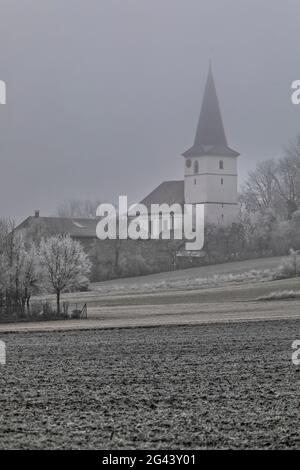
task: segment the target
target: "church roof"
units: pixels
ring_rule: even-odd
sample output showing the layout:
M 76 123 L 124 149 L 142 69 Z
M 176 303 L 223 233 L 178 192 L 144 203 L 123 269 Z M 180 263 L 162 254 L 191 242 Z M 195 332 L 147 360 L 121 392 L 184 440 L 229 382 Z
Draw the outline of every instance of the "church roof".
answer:
M 166 181 L 162 183 L 158 186 L 148 195 L 140 202 L 148 207 L 152 204 L 161 204 L 165 203 L 169 205 L 176 203 L 183 205 L 184 203 L 184 180 L 178 181 Z
M 223 124 L 219 103 L 212 71 L 210 66 L 206 84 L 201 110 L 193 146 L 182 155 L 186 157 L 191 156 L 211 155 L 230 156 L 237 156 L 240 154 L 233 150 L 228 146 Z

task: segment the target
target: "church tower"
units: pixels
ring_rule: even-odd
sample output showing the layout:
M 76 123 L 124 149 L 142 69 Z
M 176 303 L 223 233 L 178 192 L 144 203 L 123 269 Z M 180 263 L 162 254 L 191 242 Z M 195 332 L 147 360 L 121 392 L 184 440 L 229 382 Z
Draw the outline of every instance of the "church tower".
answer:
M 240 154 L 228 146 L 223 124 L 217 95 L 212 71 L 210 66 L 197 129 L 193 146 L 183 154 L 185 166 L 184 187 L 184 195 L 185 203 L 204 203 L 205 222 L 226 225 L 231 224 L 236 218 L 238 214 L 237 165 L 237 158 Z

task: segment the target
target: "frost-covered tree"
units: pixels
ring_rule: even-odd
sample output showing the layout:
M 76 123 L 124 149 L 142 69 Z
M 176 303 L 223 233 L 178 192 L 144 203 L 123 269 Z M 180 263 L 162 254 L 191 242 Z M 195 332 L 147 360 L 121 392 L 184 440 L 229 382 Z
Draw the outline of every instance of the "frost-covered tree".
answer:
M 8 270 L 9 268 L 6 256 L 2 253 L 0 253 L 0 311 L 2 310 L 7 288 L 9 278 L 8 275 Z
M 263 213 L 267 210 L 273 207 L 276 191 L 276 165 L 274 161 L 270 160 L 259 162 L 255 169 L 249 173 L 240 199 L 242 203 L 244 203 L 247 211 Z
M 248 174 L 248 177 L 243 187 L 240 197 L 240 201 L 247 212 L 264 214 L 267 211 L 271 210 L 276 213 L 277 219 L 286 220 L 291 220 L 294 212 L 300 208 L 300 133 L 287 147 L 282 158 L 263 161 L 258 163 L 253 171 Z
M 0 282 L 1 310 L 5 310 L 8 313 L 20 313 L 25 314 L 25 305 L 29 313 L 29 304 L 31 295 L 38 292 L 41 280 L 41 268 L 35 244 L 31 241 L 29 244 L 25 233 L 16 231 L 13 223 L 6 220 L 0 220 Z
M 284 202 L 286 207 L 288 220 L 292 218 L 292 214 L 299 208 L 300 202 L 300 158 L 297 146 L 296 144 L 290 146 L 285 157 L 279 160 L 276 176 L 277 191 Z
M 29 248 L 25 249 L 21 274 L 21 286 L 20 284 L 21 292 L 21 301 L 24 310 L 26 303 L 27 310 L 29 313 L 30 309 L 30 302 L 31 296 L 38 293 L 42 286 L 42 268 L 36 246 L 33 243 Z
M 78 218 L 96 218 L 96 212 L 97 208 L 102 201 L 96 200 L 89 200 L 73 199 L 71 200 L 67 200 L 60 204 L 57 210 L 57 214 L 59 217 Z
M 41 241 L 40 248 L 40 258 L 44 271 L 44 278 L 46 285 L 56 294 L 57 310 L 58 315 L 60 312 L 60 303 L 61 293 L 68 290 L 78 289 L 87 283 L 90 272 L 91 266 L 89 259 L 82 246 L 79 242 L 74 240 L 68 235 L 57 235 Z

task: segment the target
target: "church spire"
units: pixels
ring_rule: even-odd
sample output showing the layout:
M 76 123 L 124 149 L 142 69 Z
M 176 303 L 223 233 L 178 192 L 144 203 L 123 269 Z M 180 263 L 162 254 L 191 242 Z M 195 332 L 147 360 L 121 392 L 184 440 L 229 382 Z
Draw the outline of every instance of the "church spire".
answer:
M 210 64 L 203 100 L 194 143 L 195 148 L 196 147 L 216 145 L 221 146 L 227 146 L 227 142 L 222 119 L 212 71 Z
M 213 154 L 216 155 L 229 155 L 236 156 L 239 154 L 228 147 L 227 141 L 225 133 L 217 94 L 210 60 L 208 75 L 199 119 L 194 142 L 193 147 L 191 148 L 182 155 L 187 156 L 197 156 Z

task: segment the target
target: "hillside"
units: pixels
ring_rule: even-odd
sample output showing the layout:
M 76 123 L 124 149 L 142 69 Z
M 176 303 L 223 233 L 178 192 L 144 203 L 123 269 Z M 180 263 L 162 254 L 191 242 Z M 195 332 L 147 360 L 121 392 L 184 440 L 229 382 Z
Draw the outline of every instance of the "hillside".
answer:
M 101 290 L 101 292 L 109 292 L 118 291 L 120 292 L 146 290 L 152 289 L 159 290 L 164 290 L 164 287 L 170 288 L 172 285 L 176 288 L 182 287 L 187 288 L 197 288 L 195 280 L 211 279 L 217 276 L 221 276 L 225 278 L 228 275 L 238 275 L 251 272 L 253 270 L 262 272 L 268 270 L 274 270 L 280 263 L 283 257 L 272 257 L 268 258 L 264 258 L 226 263 L 212 265 L 160 273 L 136 277 L 124 278 L 96 283 L 92 284 L 92 290 Z
M 300 318 L 300 300 L 283 300 L 259 301 L 260 297 L 276 292 L 289 291 L 300 291 L 300 278 L 272 280 L 272 271 L 280 262 L 280 258 L 263 259 L 232 263 L 147 276 L 139 278 L 124 279 L 94 284 L 89 292 L 63 294 L 63 300 L 69 301 L 69 310 L 87 303 L 88 309 L 88 320 L 68 320 L 56 322 L 40 322 L 21 324 L 0 325 L 0 331 L 75 329 L 92 329 L 146 326 L 198 324 L 285 319 L 293 319 Z M 48 296 L 48 300 L 54 301 L 54 297 Z

